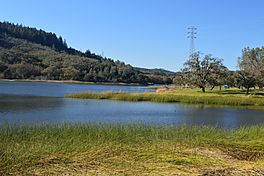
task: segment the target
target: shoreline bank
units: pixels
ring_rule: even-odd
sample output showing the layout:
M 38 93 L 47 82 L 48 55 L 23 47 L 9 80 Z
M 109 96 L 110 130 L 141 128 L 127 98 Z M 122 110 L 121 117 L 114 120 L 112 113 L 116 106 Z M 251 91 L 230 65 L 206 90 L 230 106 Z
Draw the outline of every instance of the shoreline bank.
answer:
M 56 83 L 73 84 L 82 84 L 93 85 L 91 84 L 98 85 L 111 85 L 128 86 L 149 86 L 154 84 L 152 84 L 144 85 L 136 83 L 125 83 L 117 82 L 119 83 L 111 82 L 86 82 L 82 81 L 68 80 L 39 80 L 23 79 L 0 79 L 0 83 L 1 81 L 10 82 L 37 82 L 52 83 Z

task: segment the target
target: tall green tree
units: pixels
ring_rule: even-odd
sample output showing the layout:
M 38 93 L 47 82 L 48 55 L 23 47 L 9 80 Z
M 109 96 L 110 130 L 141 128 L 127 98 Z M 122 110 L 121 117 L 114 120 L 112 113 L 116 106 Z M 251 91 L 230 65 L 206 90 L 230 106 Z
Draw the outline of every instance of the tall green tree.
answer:
M 254 49 L 247 48 L 243 49 L 242 54 L 242 55 L 239 59 L 238 64 L 241 71 L 240 73 L 244 73 L 242 77 L 247 75 L 247 77 L 254 77 L 257 86 L 258 84 L 259 88 L 263 88 L 264 86 L 264 47 L 260 48 L 252 48 Z
M 255 87 L 256 83 L 256 78 L 251 73 L 241 70 L 243 71 L 237 71 L 236 75 L 238 86 L 241 87 L 241 86 L 246 88 L 246 94 L 249 94 L 250 88 Z
M 209 85 L 212 80 L 214 80 L 219 79 L 218 75 L 221 75 L 222 68 L 224 68 L 222 61 L 223 60 L 210 56 L 212 55 L 206 55 L 202 57 L 201 53 L 197 52 L 192 55 L 191 58 L 186 61 L 184 65 L 183 74 L 187 75 L 186 77 L 188 80 L 189 84 L 195 85 L 196 86 L 202 89 L 202 92 L 205 92 L 206 86 Z

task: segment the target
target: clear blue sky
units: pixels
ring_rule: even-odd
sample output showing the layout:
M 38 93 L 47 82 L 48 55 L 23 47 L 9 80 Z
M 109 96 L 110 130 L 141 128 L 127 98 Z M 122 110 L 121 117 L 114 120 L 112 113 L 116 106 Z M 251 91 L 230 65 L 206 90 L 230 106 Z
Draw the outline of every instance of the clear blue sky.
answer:
M 196 49 L 206 54 L 209 53 L 217 57 L 224 59 L 224 64 L 230 69 L 236 69 L 237 63 L 237 58 L 241 55 L 241 51 L 245 46 L 254 47 L 263 46 L 264 38 L 264 0 L 22 0 L 2 0 L 1 4 L 0 21 L 8 21 L 38 28 L 55 33 L 61 36 L 67 40 L 68 45 L 83 51 L 89 49 L 93 52 L 101 54 L 103 51 L 105 56 L 124 61 L 134 66 L 150 68 L 162 68 L 177 71 L 181 68 L 189 53 L 189 41 L 187 37 L 187 28 L 193 25 L 198 28 L 197 40 L 195 41 Z

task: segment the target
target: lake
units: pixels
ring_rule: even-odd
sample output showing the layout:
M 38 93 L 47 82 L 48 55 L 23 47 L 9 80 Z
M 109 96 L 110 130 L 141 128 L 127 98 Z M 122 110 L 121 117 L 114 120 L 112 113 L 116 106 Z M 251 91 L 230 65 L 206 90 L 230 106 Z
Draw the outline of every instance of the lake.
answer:
M 0 124 L 28 124 L 51 123 L 139 123 L 165 125 L 204 125 L 217 126 L 227 128 L 237 128 L 243 126 L 249 126 L 264 123 L 264 111 L 260 110 L 254 110 L 226 107 L 214 107 L 202 105 L 190 105 L 174 103 L 167 103 L 137 102 L 128 102 L 105 100 L 88 100 L 64 98 L 63 94 L 70 93 L 88 91 L 94 91 L 98 92 L 107 91 L 117 91 L 138 92 L 153 91 L 144 86 L 127 86 L 105 85 L 72 84 L 56 83 L 30 82 L 14 82 L 0 81 Z

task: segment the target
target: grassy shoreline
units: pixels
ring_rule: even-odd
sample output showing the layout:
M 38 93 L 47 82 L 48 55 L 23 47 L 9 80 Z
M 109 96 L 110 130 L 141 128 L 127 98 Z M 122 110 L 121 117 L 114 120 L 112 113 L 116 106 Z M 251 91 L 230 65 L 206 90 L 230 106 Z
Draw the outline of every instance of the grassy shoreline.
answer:
M 264 97 L 261 95 L 247 95 L 235 93 L 235 94 L 226 93 L 217 91 L 218 92 L 214 92 L 202 93 L 197 91 L 183 90 L 178 91 L 156 92 L 137 93 L 115 92 L 108 92 L 96 93 L 90 92 L 78 93 L 68 94 L 64 96 L 67 98 L 94 99 L 108 99 L 112 100 L 131 101 L 147 101 L 165 103 L 181 103 L 196 104 L 215 105 L 234 106 L 253 109 L 264 109 Z
M 83 81 L 67 80 L 40 80 L 24 79 L 0 79 L 0 81 L 15 82 L 42 82 L 53 83 L 57 83 L 74 84 L 83 84 L 94 85 L 92 84 L 97 85 L 111 85 L 128 86 L 143 86 L 143 85 L 136 83 L 127 83 L 117 82 L 119 83 L 111 82 L 87 82 Z M 153 84 L 148 84 L 151 85 Z
M 260 169 L 264 167 L 264 126 L 258 126 L 233 130 L 227 130 L 209 127 L 188 127 L 129 125 L 113 124 L 104 125 L 96 124 L 63 124 L 58 125 L 20 126 L 21 127 L 7 126 L 0 127 L 0 175 L 97 175 L 207 175 L 219 174 L 226 175 L 256 175 L 256 173 L 264 174 L 263 170 Z

